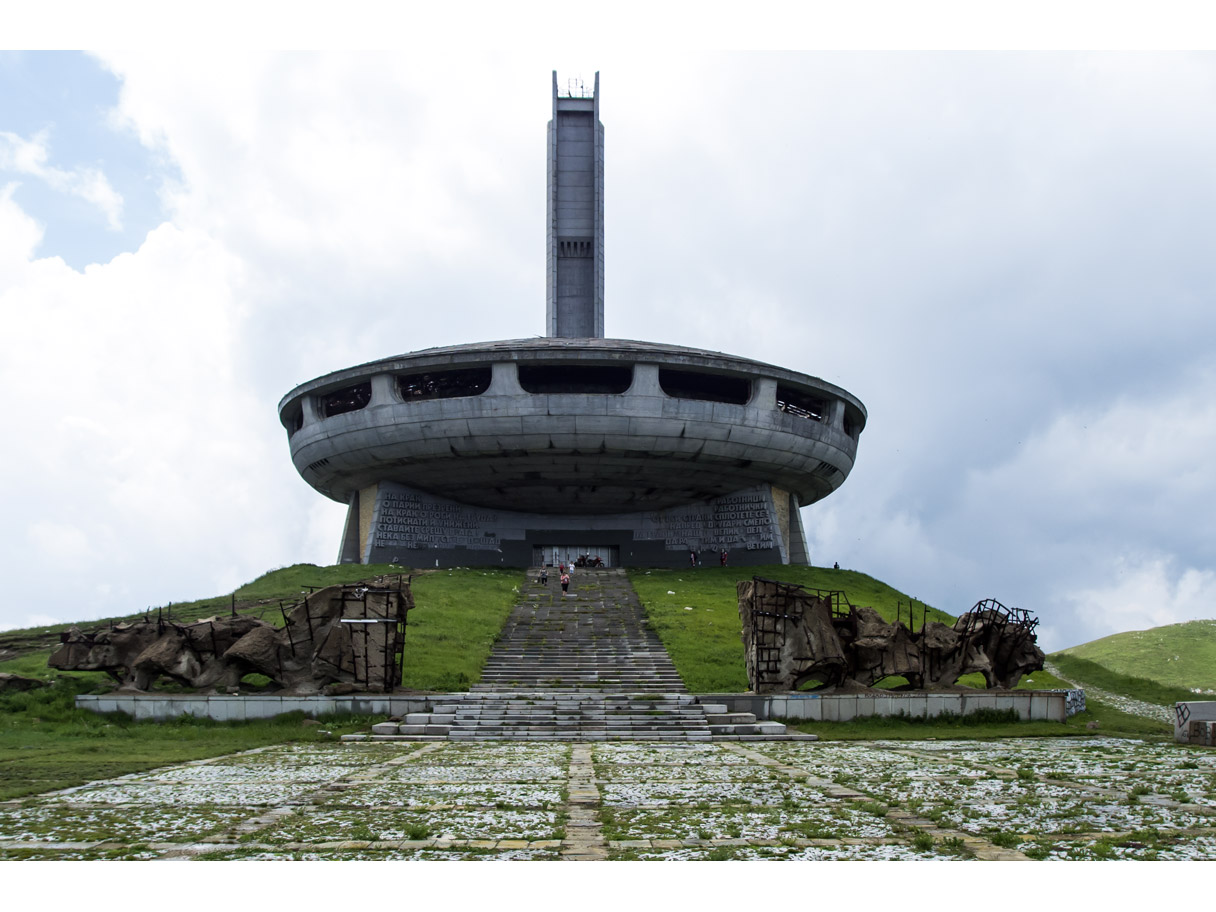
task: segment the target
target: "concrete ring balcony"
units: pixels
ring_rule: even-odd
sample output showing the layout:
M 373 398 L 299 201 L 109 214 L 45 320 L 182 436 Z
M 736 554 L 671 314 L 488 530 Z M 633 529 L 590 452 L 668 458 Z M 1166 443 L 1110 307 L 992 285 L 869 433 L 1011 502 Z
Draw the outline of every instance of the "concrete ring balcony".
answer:
M 747 359 L 695 349 L 622 340 L 539 338 L 424 350 L 339 371 L 296 387 L 279 404 L 280 419 L 288 433 L 293 462 L 308 484 L 335 500 L 348 503 L 354 491 L 386 480 L 459 502 L 494 509 L 563 514 L 658 510 L 726 494 L 758 484 L 773 484 L 794 493 L 804 506 L 837 489 L 851 470 L 867 414 L 861 402 L 843 389 L 810 376 Z

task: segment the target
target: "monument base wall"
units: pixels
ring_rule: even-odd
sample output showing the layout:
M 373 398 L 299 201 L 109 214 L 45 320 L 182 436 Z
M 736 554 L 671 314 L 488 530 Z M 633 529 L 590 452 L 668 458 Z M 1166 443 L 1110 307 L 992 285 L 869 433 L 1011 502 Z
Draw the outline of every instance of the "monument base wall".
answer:
M 533 566 L 567 560 L 572 551 L 602 557 L 608 565 L 687 568 L 695 557 L 700 565 L 719 565 L 724 550 L 731 566 L 804 563 L 808 553 L 795 497 L 782 489 L 761 485 L 702 502 L 659 511 L 581 515 L 518 512 L 481 508 L 463 504 L 392 482 L 384 482 L 362 489 L 351 499 L 339 562 L 392 563 L 414 567 Z
M 752 712 L 760 719 L 785 719 L 793 721 L 847 721 L 855 718 L 888 715 L 936 716 L 946 711 L 961 716 L 982 709 L 1015 710 L 1021 719 L 1064 722 L 1076 701 L 1072 691 L 1023 691 L 993 692 L 977 691 L 973 693 L 911 693 L 819 695 L 807 693 L 771 695 L 739 694 L 702 694 L 697 698 L 703 703 L 726 704 L 731 712 Z M 76 696 L 76 708 L 102 713 L 123 712 L 137 719 L 170 719 L 185 715 L 222 721 L 242 721 L 269 718 L 296 710 L 312 717 L 337 713 L 393 716 L 414 712 L 433 712 L 466 699 L 462 693 L 443 694 L 360 694 L 341 696 L 252 696 L 185 694 L 113 694 Z
M 701 702 L 725 704 L 730 712 L 751 712 L 758 718 L 797 721 L 845 722 L 860 718 L 904 715 L 929 718 L 948 713 L 960 716 L 983 710 L 1015 711 L 1022 721 L 1051 721 L 1060 722 L 1084 708 L 1083 691 L 984 691 L 980 690 L 973 693 L 947 692 L 873 692 L 854 694 L 820 694 L 800 692 L 768 695 L 746 694 L 709 694 L 700 696 Z

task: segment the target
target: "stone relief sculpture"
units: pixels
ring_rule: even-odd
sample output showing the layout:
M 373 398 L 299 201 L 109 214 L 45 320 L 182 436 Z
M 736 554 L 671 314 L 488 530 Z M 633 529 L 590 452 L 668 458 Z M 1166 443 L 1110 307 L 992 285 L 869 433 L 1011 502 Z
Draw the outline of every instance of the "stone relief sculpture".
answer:
M 842 593 L 819 591 L 755 577 L 736 585 L 749 684 L 756 694 L 790 691 L 809 681 L 819 681 L 824 687 L 867 688 L 890 676 L 903 676 L 914 690 L 952 687 L 963 674 L 982 673 L 989 688 L 1013 688 L 1024 674 L 1043 668 L 1044 655 L 1036 643 L 1037 620 L 1021 609 L 1009 609 L 992 599 L 980 602 L 951 626 L 931 620 L 915 633 L 900 621 L 886 622 L 874 608 L 849 605 Z
M 365 584 L 332 586 L 309 594 L 298 604 L 283 611 L 284 625 L 279 627 L 247 615 L 216 617 L 181 625 L 158 617 L 83 633 L 72 627 L 48 661 L 50 667 L 66 670 L 108 672 L 124 689 L 149 690 L 163 677 L 195 690 L 233 690 L 246 674 L 263 674 L 278 689 L 293 693 L 389 691 L 401 683 L 401 662 L 407 614 L 414 606 L 408 580 L 382 578 Z

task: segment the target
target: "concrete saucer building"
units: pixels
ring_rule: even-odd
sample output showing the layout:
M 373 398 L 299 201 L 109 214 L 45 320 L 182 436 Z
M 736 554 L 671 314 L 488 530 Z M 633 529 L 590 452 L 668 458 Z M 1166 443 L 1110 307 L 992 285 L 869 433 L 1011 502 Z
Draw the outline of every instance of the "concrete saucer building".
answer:
M 603 127 L 599 120 L 599 76 L 592 91 L 559 95 L 555 73 L 548 147 L 547 337 L 436 348 L 387 358 L 328 374 L 291 390 L 278 406 L 296 469 L 317 491 L 349 507 L 338 559 L 343 562 L 397 562 L 411 566 L 526 566 L 599 557 L 605 565 L 688 566 L 692 559 L 717 563 L 725 550 L 732 564 L 808 563 L 799 508 L 824 498 L 842 484 L 851 469 L 867 415 L 862 403 L 844 389 L 798 372 L 712 351 L 604 338 Z

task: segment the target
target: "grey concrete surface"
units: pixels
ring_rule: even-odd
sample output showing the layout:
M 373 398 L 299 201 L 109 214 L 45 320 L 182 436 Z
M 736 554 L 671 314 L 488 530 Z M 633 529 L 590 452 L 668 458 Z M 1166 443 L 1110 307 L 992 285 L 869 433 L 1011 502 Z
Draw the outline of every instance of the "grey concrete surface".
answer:
M 705 694 L 698 698 L 705 703 L 711 701 L 724 705 L 732 712 L 750 712 L 760 718 L 817 721 L 848 721 L 859 718 L 905 714 L 910 716 L 931 717 L 947 713 L 965 715 L 982 710 L 1014 710 L 1022 720 L 1063 722 L 1070 714 L 1069 691 L 1026 691 L 956 693 L 924 693 L 906 692 L 839 694 L 796 693 L 767 695 L 745 694 Z
M 709 706 L 721 705 L 730 713 L 750 713 L 761 719 L 782 719 L 820 721 L 847 721 L 856 718 L 904 713 L 915 716 L 934 716 L 946 711 L 961 715 L 981 709 L 1014 709 L 1023 720 L 1065 721 L 1067 691 L 1018 691 L 992 694 L 981 691 L 971 694 L 913 694 L 909 693 L 820 695 L 803 693 L 781 695 L 711 694 L 687 697 Z M 358 695 L 339 697 L 294 697 L 111 694 L 77 696 L 75 705 L 98 713 L 123 711 L 138 719 L 167 719 L 186 714 L 223 721 L 269 718 L 299 709 L 311 716 L 335 712 L 405 717 L 409 714 L 427 714 L 428 722 L 437 710 L 470 699 L 467 694 L 405 695 Z

